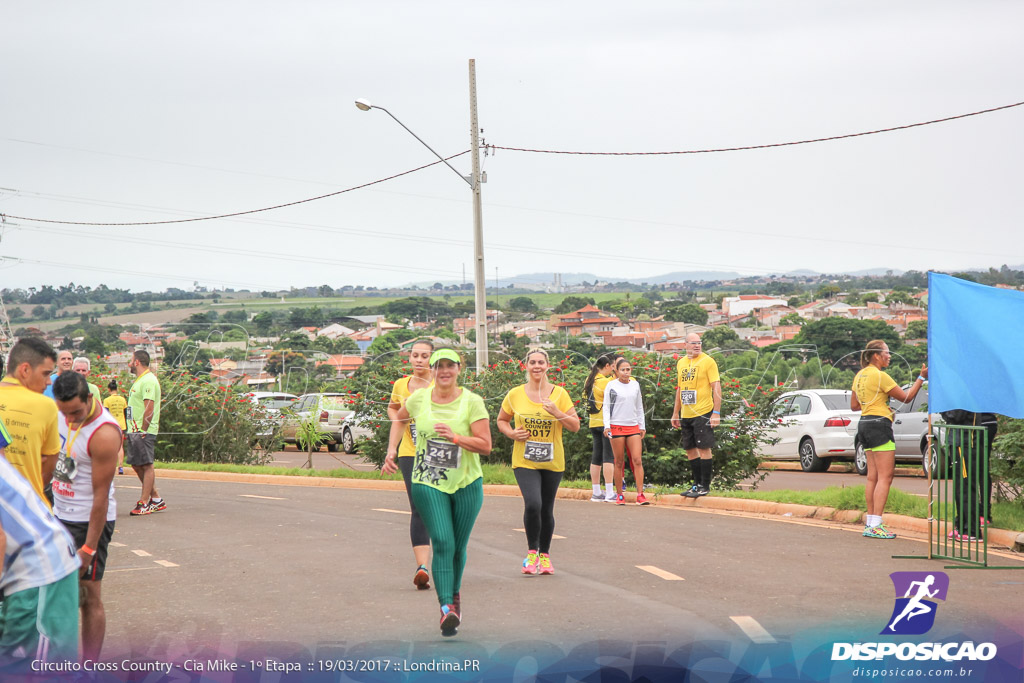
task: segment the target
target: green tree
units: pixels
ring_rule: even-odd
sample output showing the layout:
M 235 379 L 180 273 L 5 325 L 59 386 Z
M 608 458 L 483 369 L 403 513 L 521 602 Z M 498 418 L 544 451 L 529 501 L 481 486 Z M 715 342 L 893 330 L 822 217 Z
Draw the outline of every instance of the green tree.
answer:
M 595 304 L 595 300 L 591 297 L 583 297 L 571 295 L 564 298 L 560 304 L 554 309 L 554 313 L 559 314 L 564 314 L 576 311 L 585 306 Z
M 841 291 L 838 286 L 830 284 L 823 284 L 816 289 L 815 297 L 818 299 L 832 298 Z
M 238 324 L 242 324 L 248 322 L 248 313 L 244 310 L 231 310 L 223 313 L 220 319 L 226 322 Z
M 858 320 L 839 317 L 829 317 L 806 324 L 791 343 L 813 346 L 822 361 L 841 367 L 859 368 L 859 354 L 870 340 L 881 339 L 887 343 L 891 351 L 895 353 L 901 345 L 898 334 L 886 322 L 875 320 Z
M 907 339 L 926 339 L 928 331 L 928 324 L 927 320 L 914 320 L 909 323 L 904 337 Z
M 266 335 L 273 326 L 274 322 L 273 315 L 268 311 L 262 311 L 254 316 L 253 322 L 256 326 L 257 334 Z
M 695 303 L 676 303 L 665 304 L 662 309 L 666 320 L 676 322 L 683 322 L 700 325 L 706 325 L 708 320 L 708 312 Z
M 782 317 L 779 322 L 780 325 L 797 325 L 802 326 L 808 321 L 795 312 L 793 312 Z
M 748 341 L 740 339 L 736 332 L 731 328 L 726 325 L 719 325 L 705 332 L 701 337 L 703 350 L 708 350 L 718 348 L 724 350 L 746 350 L 754 348 Z
M 525 313 L 534 313 L 540 309 L 532 298 L 524 296 L 511 298 L 507 305 L 509 310 Z

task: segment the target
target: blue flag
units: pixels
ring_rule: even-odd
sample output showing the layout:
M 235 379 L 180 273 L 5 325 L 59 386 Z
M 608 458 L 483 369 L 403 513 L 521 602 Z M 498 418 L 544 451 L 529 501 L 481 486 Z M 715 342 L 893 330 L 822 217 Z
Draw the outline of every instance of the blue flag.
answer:
M 960 409 L 976 412 L 992 412 L 1016 418 L 1024 418 L 1024 292 L 994 288 L 945 275 L 929 272 L 928 302 L 929 412 Z

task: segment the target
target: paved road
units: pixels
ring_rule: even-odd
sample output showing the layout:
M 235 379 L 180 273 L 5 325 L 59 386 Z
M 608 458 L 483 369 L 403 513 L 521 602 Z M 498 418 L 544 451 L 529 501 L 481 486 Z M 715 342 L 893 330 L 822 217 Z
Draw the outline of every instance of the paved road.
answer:
M 556 506 L 558 528 L 552 556 L 557 573 L 550 577 L 523 577 L 518 569 L 525 550 L 520 498 L 488 496 L 474 531 L 463 589 L 465 622 L 457 639 L 441 639 L 437 628 L 438 610 L 433 593 L 413 589 L 406 498 L 402 492 L 166 480 L 157 482 L 169 505 L 167 512 L 135 519 L 126 515 L 138 491 L 130 477 L 118 477 L 119 516 L 104 591 L 108 620 L 105 659 L 176 661 L 201 653 L 248 659 L 251 654 L 322 658 L 330 650 L 383 654 L 440 652 L 463 655 L 512 648 L 561 650 L 603 640 L 639 644 L 717 642 L 740 648 L 761 638 L 795 645 L 834 630 L 842 639 L 876 639 L 893 607 L 893 589 L 887 574 L 894 571 L 943 571 L 941 562 L 891 558 L 892 554 L 926 554 L 925 543 L 905 538 L 887 542 L 864 539 L 856 531 L 824 523 L 747 517 L 653 506 L 620 508 L 609 504 L 559 500 Z M 1024 633 L 1024 617 L 1005 606 L 1024 604 L 1024 572 L 950 570 L 951 590 L 930 638 L 987 632 Z

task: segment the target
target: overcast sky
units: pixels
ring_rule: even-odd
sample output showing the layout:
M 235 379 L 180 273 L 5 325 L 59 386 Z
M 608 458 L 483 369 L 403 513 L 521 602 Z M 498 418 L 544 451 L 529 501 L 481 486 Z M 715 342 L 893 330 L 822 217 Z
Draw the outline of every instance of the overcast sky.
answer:
M 386 108 L 445 156 L 470 149 L 468 59 L 476 58 L 480 123 L 487 143 L 499 146 L 571 151 L 679 151 L 786 142 L 905 125 L 1024 101 L 1024 4 L 1004 1 L 926 2 L 603 2 L 205 2 L 3 3 L 0 15 L 0 212 L 17 216 L 103 223 L 163 220 L 241 211 L 286 203 L 364 184 L 430 163 L 435 157 L 381 111 L 359 112 L 352 102 L 360 96 Z M 613 278 L 642 277 L 678 270 L 732 270 L 745 275 L 805 268 L 831 273 L 869 268 L 954 269 L 1024 263 L 1023 106 L 958 121 L 832 142 L 752 151 L 668 156 L 566 156 L 500 150 L 482 160 L 489 179 L 483 189 L 486 278 L 538 272 L 590 272 Z M 435 166 L 373 187 L 255 216 L 154 227 L 75 227 L 8 219 L 0 244 L 0 274 L 0 288 L 68 283 L 156 289 L 200 285 L 255 289 L 324 284 L 396 285 L 473 277 L 471 190 L 449 168 Z M 468 175 L 467 154 L 451 163 Z

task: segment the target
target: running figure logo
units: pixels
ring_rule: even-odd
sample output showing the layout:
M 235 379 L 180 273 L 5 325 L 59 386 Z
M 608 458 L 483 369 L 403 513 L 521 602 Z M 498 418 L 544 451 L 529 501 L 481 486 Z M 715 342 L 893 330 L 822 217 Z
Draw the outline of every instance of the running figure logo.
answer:
M 924 634 L 932 628 L 936 616 L 937 604 L 936 600 L 946 601 L 949 584 L 949 576 L 942 572 L 895 572 L 889 575 L 895 587 L 896 596 L 894 609 L 887 625 L 881 634 L 917 635 Z

